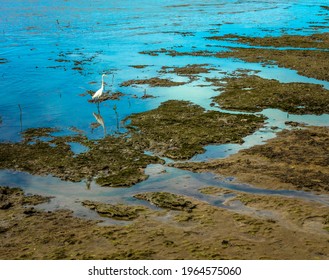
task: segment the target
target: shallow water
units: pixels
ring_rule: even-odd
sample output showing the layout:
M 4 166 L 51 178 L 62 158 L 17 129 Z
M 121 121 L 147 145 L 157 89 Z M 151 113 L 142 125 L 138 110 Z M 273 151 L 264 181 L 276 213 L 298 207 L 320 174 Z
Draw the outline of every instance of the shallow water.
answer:
M 292 70 L 272 66 L 266 67 L 256 63 L 247 63 L 234 59 L 220 59 L 212 57 L 170 57 L 163 54 L 156 56 L 143 55 L 138 52 L 163 48 L 181 51 L 209 50 L 214 52 L 237 44 L 233 42 L 214 42 L 204 38 L 209 36 L 231 34 L 254 36 L 281 35 L 285 33 L 305 35 L 328 30 L 328 11 L 319 6 L 328 5 L 327 1 L 240 1 L 232 0 L 220 1 L 211 0 L 171 1 L 120 1 L 104 0 L 92 1 L 44 1 L 2 0 L 0 14 L 0 58 L 5 62 L 0 64 L 0 141 L 20 141 L 20 131 L 32 127 L 56 127 L 69 134 L 78 129 L 91 138 L 100 138 L 107 134 L 124 131 L 121 120 L 132 113 L 141 112 L 155 108 L 162 102 L 171 99 L 189 100 L 208 109 L 220 110 L 210 106 L 211 98 L 218 94 L 211 86 L 199 87 L 206 84 L 204 77 L 220 77 L 241 68 L 259 71 L 258 75 L 286 82 L 299 82 L 318 83 L 329 89 L 329 83 L 301 76 Z M 51 177 L 42 177 L 6 171 L 0 171 L 0 184 L 5 185 L 21 185 L 26 191 L 55 195 L 51 206 L 72 208 L 72 201 L 92 197 L 99 200 L 129 201 L 134 190 L 163 190 L 186 194 L 205 199 L 196 190 L 207 181 L 201 175 L 171 169 L 162 175 L 152 174 L 148 180 L 129 189 L 105 189 L 92 185 L 91 189 L 86 190 L 83 183 L 79 184 L 67 183 Z M 192 158 L 197 161 L 212 158 L 224 157 L 273 137 L 278 130 L 285 128 L 285 120 L 305 122 L 314 125 L 329 125 L 329 116 L 289 116 L 284 112 L 269 109 L 261 112 L 268 117 L 268 122 L 264 128 L 245 138 L 245 144 L 211 145 L 206 147 L 206 153 Z M 121 88 L 120 83 L 130 79 L 156 77 L 162 66 L 181 66 L 206 63 L 215 70 L 193 82 L 183 86 L 168 88 L 149 88 L 145 86 Z M 101 73 L 107 73 L 105 89 L 118 90 L 125 94 L 120 100 L 110 100 L 100 104 L 99 111 L 96 105 L 87 101 L 91 97 L 82 95 L 88 90 L 96 91 L 100 87 Z M 103 117 L 104 126 L 94 127 L 97 112 Z M 156 98 L 140 99 L 145 90 Z M 143 69 L 134 69 L 130 65 L 150 65 Z M 166 74 L 162 77 L 170 77 L 177 81 L 183 79 L 174 75 Z M 84 148 L 74 145 L 75 152 L 83 152 Z M 117 106 L 119 120 L 117 120 L 113 106 Z M 81 213 L 91 212 L 80 208 Z
M 241 204 L 237 203 L 226 204 L 227 200 L 236 195 L 230 194 L 215 196 L 202 194 L 199 189 L 210 186 L 218 187 L 230 190 L 263 195 L 277 195 L 297 198 L 329 205 L 329 197 L 325 195 L 317 195 L 310 193 L 301 191 L 279 190 L 270 190 L 257 188 L 244 184 L 235 183 L 231 177 L 222 178 L 210 173 L 195 173 L 188 171 L 170 167 L 165 167 L 158 164 L 150 164 L 146 170 L 146 174 L 150 176 L 148 180 L 137 184 L 129 188 L 112 188 L 100 187 L 96 184 L 92 182 L 85 182 L 75 183 L 62 181 L 51 176 L 35 176 L 22 172 L 14 172 L 6 170 L 0 170 L 0 185 L 5 185 L 9 182 L 12 187 L 19 186 L 28 194 L 38 194 L 53 197 L 49 203 L 38 205 L 38 208 L 47 210 L 66 209 L 72 210 L 76 216 L 83 218 L 91 218 L 100 220 L 108 224 L 126 224 L 122 222 L 100 217 L 94 212 L 82 206 L 81 202 L 85 200 L 99 201 L 106 203 L 121 203 L 139 205 L 145 205 L 157 211 L 157 207 L 153 206 L 147 202 L 133 198 L 134 194 L 146 192 L 161 191 L 186 195 L 206 202 L 216 206 L 236 211 L 243 211 L 248 209 Z

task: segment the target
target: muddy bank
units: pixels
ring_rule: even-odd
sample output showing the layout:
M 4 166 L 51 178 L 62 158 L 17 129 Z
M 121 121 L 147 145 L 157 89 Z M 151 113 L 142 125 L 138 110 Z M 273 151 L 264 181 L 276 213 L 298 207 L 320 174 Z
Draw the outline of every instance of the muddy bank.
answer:
M 215 187 L 210 186 L 199 189 L 202 193 L 213 196 L 221 196 L 228 193 L 234 196 L 226 201 L 225 204 L 229 205 L 237 201 L 243 204 L 246 207 L 241 207 L 240 214 L 242 213 L 252 215 L 257 212 L 264 217 L 265 217 L 274 224 L 278 223 L 283 226 L 289 228 L 294 229 L 304 230 L 305 232 L 310 231 L 324 235 L 329 234 L 329 206 L 318 203 L 311 202 L 300 199 L 271 195 L 264 195 L 252 194 Z
M 285 130 L 279 133 L 277 137 L 269 141 L 265 144 L 256 146 L 239 152 L 225 159 L 211 161 L 203 163 L 176 163 L 176 167 L 187 169 L 197 172 L 209 171 L 224 175 L 232 176 L 236 177 L 238 181 L 249 183 L 262 188 L 277 189 L 288 189 L 309 191 L 328 194 L 329 192 L 329 172 L 328 168 L 329 162 L 329 151 L 328 147 L 329 135 L 329 127 L 306 127 L 302 129 L 296 129 L 291 131 Z
M 204 145 L 212 143 L 242 143 L 244 137 L 250 134 L 263 125 L 264 117 L 251 115 L 239 114 L 234 115 L 222 113 L 215 111 L 206 111 L 201 107 L 186 101 L 180 101 L 173 100 L 162 103 L 157 109 L 133 115 L 127 118 L 132 122 L 126 127 L 131 131 L 133 140 L 146 149 L 154 151 L 169 158 L 178 159 L 187 159 L 198 153 L 204 153 Z
M 4 209 L 0 209 L 1 228 L 0 233 L 0 252 L 2 259 L 325 259 L 329 258 L 328 231 L 312 227 L 313 221 L 317 226 L 319 222 L 306 218 L 311 215 L 322 215 L 329 209 L 323 208 L 322 214 L 318 213 L 321 208 L 310 203 L 309 207 L 314 207 L 318 210 L 314 210 L 305 216 L 304 222 L 300 223 L 298 218 L 292 219 L 289 215 L 285 216 L 285 208 L 280 208 L 281 203 L 286 204 L 285 200 L 268 202 L 264 200 L 264 205 L 271 209 L 278 209 L 281 219 L 271 219 L 243 213 L 237 213 L 214 207 L 202 202 L 188 198 L 195 206 L 191 212 L 164 210 L 143 212 L 132 222 L 124 226 L 98 226 L 96 222 L 75 218 L 67 211 L 46 212 L 37 210 L 23 204 L 24 196 L 21 191 L 1 188 L 1 201 L 11 202 L 11 207 Z M 301 211 L 308 210 L 300 200 Z M 287 208 L 293 207 L 295 203 L 291 201 Z
M 299 114 L 320 114 L 329 113 L 329 91 L 320 85 L 304 83 L 281 83 L 276 80 L 265 79 L 255 75 L 241 74 L 229 76 L 220 79 L 206 79 L 219 89 L 223 93 L 212 99 L 216 102 L 224 109 L 242 111 L 257 112 L 267 108 L 276 108 L 290 113 Z
M 53 136 L 54 129 L 47 128 L 29 129 L 23 133 L 23 140 L 18 143 L 0 143 L 0 168 L 23 171 L 33 174 L 44 175 L 50 174 L 61 179 L 76 182 L 83 180 L 89 181 L 93 179 L 101 186 L 120 187 L 128 187 L 147 178 L 144 172 L 144 168 L 151 163 L 158 163 L 162 161 L 156 157 L 145 155 L 143 150 L 134 145 L 130 138 L 109 136 L 99 140 L 89 140 L 85 136 L 78 134 L 71 136 Z M 86 147 L 88 151 L 78 154 L 74 154 L 70 145 L 72 143 L 77 143 Z

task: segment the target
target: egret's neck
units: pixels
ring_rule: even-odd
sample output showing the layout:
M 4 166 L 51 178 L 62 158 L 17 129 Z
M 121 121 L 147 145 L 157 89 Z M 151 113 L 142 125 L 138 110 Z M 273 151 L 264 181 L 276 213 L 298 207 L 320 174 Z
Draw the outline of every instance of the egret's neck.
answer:
M 104 85 L 104 80 L 103 79 L 104 77 L 102 75 L 102 82 L 101 86 L 103 89 Z

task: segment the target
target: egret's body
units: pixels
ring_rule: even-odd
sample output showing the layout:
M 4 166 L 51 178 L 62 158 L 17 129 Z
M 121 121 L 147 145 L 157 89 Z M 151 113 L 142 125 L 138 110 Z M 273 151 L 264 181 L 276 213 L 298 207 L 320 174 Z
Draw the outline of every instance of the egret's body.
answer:
M 104 87 L 104 76 L 106 76 L 104 73 L 102 76 L 102 81 L 101 88 L 99 89 L 93 94 L 92 99 L 99 99 L 103 93 Z

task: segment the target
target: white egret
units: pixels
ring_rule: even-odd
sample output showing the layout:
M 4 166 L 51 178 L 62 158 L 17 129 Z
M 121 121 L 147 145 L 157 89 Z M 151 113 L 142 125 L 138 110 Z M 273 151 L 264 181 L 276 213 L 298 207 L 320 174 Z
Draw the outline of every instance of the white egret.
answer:
M 101 88 L 99 89 L 93 94 L 92 99 L 99 99 L 103 93 L 104 87 L 104 76 L 107 76 L 104 74 L 102 74 L 102 81 Z

